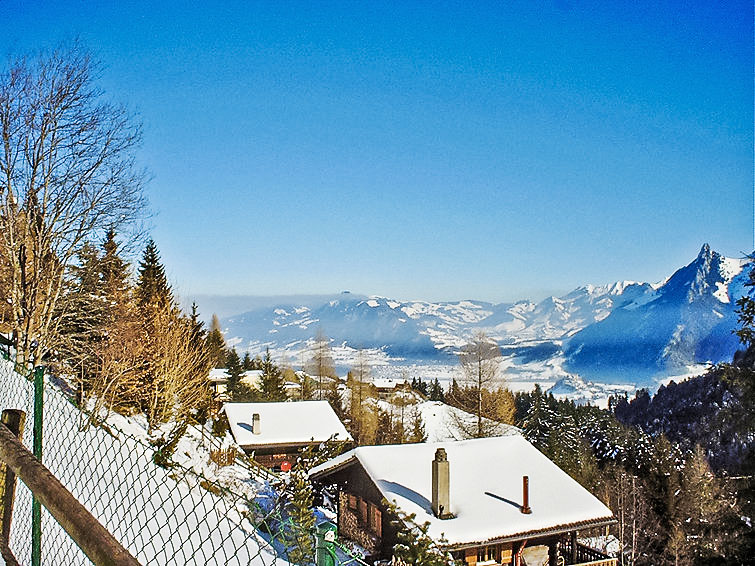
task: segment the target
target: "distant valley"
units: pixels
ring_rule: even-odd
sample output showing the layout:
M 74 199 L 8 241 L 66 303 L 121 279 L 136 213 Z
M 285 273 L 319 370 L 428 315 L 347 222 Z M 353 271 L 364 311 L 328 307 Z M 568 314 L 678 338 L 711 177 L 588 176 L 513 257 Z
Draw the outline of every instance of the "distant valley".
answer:
M 550 297 L 538 303 L 528 301 L 494 304 L 475 300 L 435 303 L 418 301 L 404 302 L 385 298 L 343 293 L 331 296 L 232 298 L 197 297 L 200 310 L 218 312 L 228 344 L 254 355 L 268 347 L 276 358 L 298 369 L 306 362 L 313 338 L 319 330 L 330 338 L 338 371 L 345 374 L 360 350 L 368 356 L 374 376 L 451 380 L 459 370 L 455 352 L 477 332 L 483 331 L 502 347 L 504 375 L 513 389 L 528 390 L 537 382 L 556 395 L 602 404 L 609 394 L 645 386 L 654 388 L 661 382 L 701 372 L 707 364 L 730 360 L 737 347 L 735 301 L 751 289 L 745 287 L 752 266 L 744 260 L 723 257 L 705 244 L 692 262 L 674 272 L 667 280 L 655 284 L 626 281 L 604 286 L 584 285 L 561 297 Z

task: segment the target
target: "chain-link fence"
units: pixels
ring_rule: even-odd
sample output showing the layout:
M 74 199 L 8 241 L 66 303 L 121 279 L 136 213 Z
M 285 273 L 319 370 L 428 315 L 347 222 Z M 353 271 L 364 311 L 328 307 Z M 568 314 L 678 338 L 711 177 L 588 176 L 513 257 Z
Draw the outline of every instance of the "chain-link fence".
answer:
M 153 460 L 156 449 L 144 439 L 114 426 L 90 426 L 86 417 L 72 402 L 64 383 L 53 383 L 46 377 L 44 390 L 43 463 L 103 525 L 143 564 L 178 565 L 228 565 L 287 566 L 291 540 L 302 538 L 288 515 L 285 499 L 280 495 L 281 485 L 261 476 L 256 477 L 235 465 L 236 473 L 225 473 L 213 465 L 204 470 L 218 470 L 217 474 L 209 474 L 176 464 L 166 467 L 157 466 Z M 33 381 L 15 371 L 11 362 L 2 360 L 0 364 L 0 408 L 21 409 L 29 415 L 22 439 L 27 447 L 32 447 Z M 51 516 L 42 510 L 42 564 L 68 566 L 91 563 Z M 20 564 L 28 564 L 31 553 L 31 493 L 20 481 L 17 490 L 9 547 Z

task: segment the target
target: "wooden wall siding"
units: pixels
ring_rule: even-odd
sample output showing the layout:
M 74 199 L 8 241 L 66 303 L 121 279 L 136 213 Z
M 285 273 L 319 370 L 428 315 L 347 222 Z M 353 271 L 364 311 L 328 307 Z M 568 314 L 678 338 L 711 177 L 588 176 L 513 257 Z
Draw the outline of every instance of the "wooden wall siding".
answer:
M 468 566 L 476 566 L 481 563 L 490 564 L 494 563 L 507 566 L 511 564 L 513 559 L 513 543 L 489 545 L 466 549 L 464 552 L 464 560 Z
M 298 457 L 298 453 L 284 453 L 264 454 L 254 453 L 254 460 L 263 466 L 269 469 L 279 468 L 284 461 L 289 461 L 292 465 L 296 462 L 296 458 Z
M 339 496 L 338 522 L 339 536 L 352 540 L 370 552 L 375 552 L 379 550 L 381 541 L 380 537 L 370 531 L 367 521 L 360 521 L 359 512 L 364 502 L 360 497 L 340 491 Z

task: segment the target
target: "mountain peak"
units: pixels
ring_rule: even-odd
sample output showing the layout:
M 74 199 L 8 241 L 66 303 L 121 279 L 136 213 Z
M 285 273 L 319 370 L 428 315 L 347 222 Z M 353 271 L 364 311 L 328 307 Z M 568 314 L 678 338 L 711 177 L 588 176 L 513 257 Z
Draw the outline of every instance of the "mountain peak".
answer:
M 708 243 L 704 243 L 702 246 L 700 251 L 698 255 L 698 259 L 712 257 L 713 253 L 716 253 L 711 251 L 710 245 Z

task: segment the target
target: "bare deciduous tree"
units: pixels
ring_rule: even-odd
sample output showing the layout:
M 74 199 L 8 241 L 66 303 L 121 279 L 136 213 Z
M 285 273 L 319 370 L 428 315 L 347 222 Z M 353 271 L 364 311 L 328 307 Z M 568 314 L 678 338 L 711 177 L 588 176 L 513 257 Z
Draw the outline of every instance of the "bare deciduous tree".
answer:
M 323 399 L 324 379 L 330 379 L 336 377 L 335 369 L 330 347 L 330 339 L 320 330 L 317 331 L 311 351 L 312 355 L 309 361 L 306 368 L 307 373 L 318 378 L 318 399 Z
M 499 366 L 501 358 L 501 351 L 497 344 L 480 331 L 470 342 L 463 346 L 459 354 L 459 358 L 463 374 L 460 387 L 450 393 L 448 402 L 474 415 L 474 419 L 470 421 L 461 414 L 452 412 L 455 427 L 466 437 L 477 438 L 500 434 L 502 430 L 501 423 L 513 421 L 513 397 L 503 386 L 503 381 L 499 373 Z
M 10 307 L 5 329 L 13 333 L 20 362 L 35 362 L 56 346 L 57 323 L 65 295 L 65 271 L 86 239 L 93 240 L 110 228 L 117 228 L 133 222 L 143 210 L 144 200 L 142 191 L 145 175 L 135 164 L 135 154 L 141 140 L 141 128 L 125 108 L 107 102 L 96 85 L 97 65 L 78 43 L 32 58 L 19 58 L 11 62 L 0 77 L 0 249 L 4 271 L 2 278 L 7 281 L 3 297 Z

